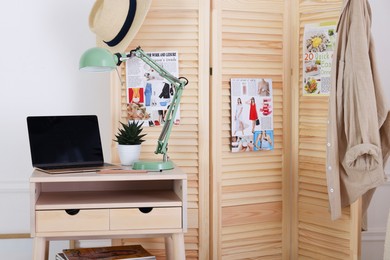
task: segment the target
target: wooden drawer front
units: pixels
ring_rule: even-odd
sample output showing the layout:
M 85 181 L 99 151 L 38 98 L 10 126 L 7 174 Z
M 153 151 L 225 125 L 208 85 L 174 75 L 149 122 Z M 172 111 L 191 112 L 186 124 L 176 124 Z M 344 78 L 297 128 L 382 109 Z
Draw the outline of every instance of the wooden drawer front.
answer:
M 146 213 L 141 212 L 141 210 L 145 212 L 145 210 L 137 208 L 121 209 L 111 209 L 110 214 L 110 229 L 113 230 L 140 229 L 153 229 L 157 228 L 170 229 L 182 228 L 182 224 L 181 207 L 170 207 L 168 208 L 151 208 L 151 211 Z
M 109 209 L 99 209 L 97 210 L 80 210 L 77 214 L 71 215 L 64 210 L 38 211 L 36 211 L 36 232 L 50 232 L 73 231 L 86 231 L 105 230 L 109 229 Z

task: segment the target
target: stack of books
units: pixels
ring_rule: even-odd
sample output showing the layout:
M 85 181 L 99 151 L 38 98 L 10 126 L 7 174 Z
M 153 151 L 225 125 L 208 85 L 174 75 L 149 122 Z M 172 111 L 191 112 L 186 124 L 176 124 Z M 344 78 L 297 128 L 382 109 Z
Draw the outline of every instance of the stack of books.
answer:
M 91 259 L 108 260 L 120 259 L 145 260 L 153 260 L 157 259 L 147 251 L 140 245 L 130 245 L 126 246 L 118 246 L 104 247 L 88 248 L 68 249 L 64 249 L 62 253 L 58 253 L 56 256 L 56 260 L 87 260 Z

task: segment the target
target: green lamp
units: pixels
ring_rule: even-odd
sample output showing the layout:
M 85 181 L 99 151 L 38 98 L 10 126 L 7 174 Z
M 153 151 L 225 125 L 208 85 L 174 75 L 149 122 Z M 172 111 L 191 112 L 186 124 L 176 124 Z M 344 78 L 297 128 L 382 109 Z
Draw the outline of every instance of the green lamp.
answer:
M 95 47 L 97 48 L 92 48 L 86 51 L 81 57 L 79 63 L 79 69 L 81 70 L 93 72 L 103 72 L 110 71 L 117 68 L 117 63 L 114 59 L 113 55 L 108 50 L 101 48 Z
M 168 158 L 167 151 L 168 142 L 176 114 L 177 113 L 184 87 L 188 84 L 188 80 L 183 77 L 177 78 L 163 68 L 151 58 L 139 47 L 133 50 L 128 54 L 123 54 L 117 53 L 113 55 L 107 49 L 96 47 L 86 51 L 81 57 L 79 65 L 80 70 L 95 72 L 101 72 L 110 71 L 117 68 L 123 61 L 136 57 L 142 60 L 157 72 L 162 77 L 166 79 L 171 84 L 174 89 L 174 95 L 168 110 L 165 116 L 165 122 L 157 143 L 155 154 L 162 154 L 164 159 L 157 161 L 138 161 L 133 163 L 133 169 L 137 170 L 160 171 L 172 169 L 174 168 L 174 163 Z

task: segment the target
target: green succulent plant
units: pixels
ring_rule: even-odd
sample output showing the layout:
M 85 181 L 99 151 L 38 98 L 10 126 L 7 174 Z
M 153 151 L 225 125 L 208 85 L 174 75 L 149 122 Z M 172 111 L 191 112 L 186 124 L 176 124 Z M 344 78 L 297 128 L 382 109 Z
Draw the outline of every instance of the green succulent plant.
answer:
M 146 140 L 142 139 L 147 134 L 142 134 L 143 127 L 142 129 L 143 122 L 139 122 L 133 121 L 128 124 L 125 124 L 121 122 L 120 123 L 123 127 L 118 129 L 118 134 L 115 135 L 116 139 L 113 140 L 116 142 L 122 145 L 139 145 Z

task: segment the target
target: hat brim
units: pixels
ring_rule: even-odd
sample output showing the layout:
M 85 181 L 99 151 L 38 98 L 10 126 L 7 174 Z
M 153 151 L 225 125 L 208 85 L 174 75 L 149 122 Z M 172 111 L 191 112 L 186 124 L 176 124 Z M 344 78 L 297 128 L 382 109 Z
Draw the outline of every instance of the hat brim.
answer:
M 106 49 L 110 51 L 112 53 L 121 53 L 125 52 L 142 25 L 150 8 L 152 0 L 138 0 L 137 3 L 137 7 L 133 22 L 129 30 L 126 34 L 125 36 L 117 45 L 113 46 L 109 46 L 103 41 L 106 41 L 98 36 L 97 35 L 96 43 L 97 47 L 101 47 Z

